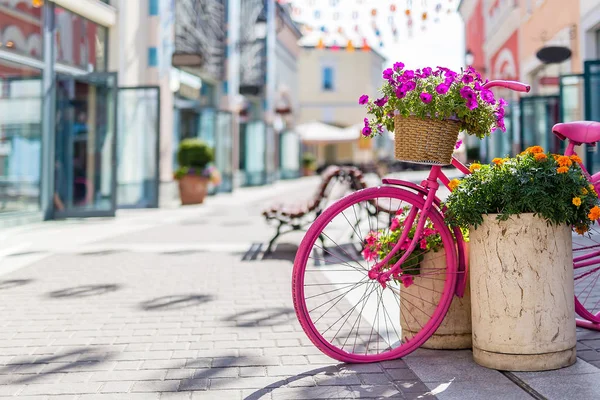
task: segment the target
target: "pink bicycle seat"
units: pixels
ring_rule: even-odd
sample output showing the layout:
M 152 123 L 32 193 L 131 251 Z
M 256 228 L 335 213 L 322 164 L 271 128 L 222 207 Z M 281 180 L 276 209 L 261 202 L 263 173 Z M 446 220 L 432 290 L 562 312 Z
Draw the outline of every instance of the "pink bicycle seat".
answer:
M 587 143 L 594 143 L 600 141 L 600 123 L 592 121 L 573 121 L 575 122 L 559 123 L 553 126 L 552 130 L 554 134 L 560 138 L 561 140 L 568 139 L 578 144 Z

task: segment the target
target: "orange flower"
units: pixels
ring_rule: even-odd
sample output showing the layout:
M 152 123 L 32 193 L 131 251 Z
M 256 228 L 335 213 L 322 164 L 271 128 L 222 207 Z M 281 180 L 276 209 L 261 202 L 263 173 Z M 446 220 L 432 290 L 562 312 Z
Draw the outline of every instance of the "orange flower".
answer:
M 506 161 L 500 158 L 495 158 L 491 161 L 498 166 L 500 166 Z
M 547 155 L 544 153 L 538 153 L 534 156 L 537 161 L 547 160 Z
M 561 155 L 557 154 L 553 154 L 551 155 L 553 156 L 554 160 L 558 160 L 561 156 L 562 157 Z
M 572 161 L 576 163 L 582 163 L 582 159 L 577 155 L 575 154 L 571 156 L 570 157 L 571 161 Z
M 578 234 L 582 235 L 589 230 L 587 226 L 583 225 L 585 226 L 577 226 L 576 225 L 575 230 Z
M 458 179 L 452 179 L 448 184 L 449 189 L 452 191 L 453 191 L 459 186 L 460 182 Z
M 470 165 L 469 170 L 473 173 L 475 171 L 480 170 L 481 166 L 482 165 L 478 163 L 474 163 Z
M 540 146 L 534 146 L 529 148 L 529 152 L 533 154 L 543 153 L 544 151 L 542 147 Z
M 557 169 L 557 173 L 561 174 L 563 173 L 567 173 L 569 169 L 570 168 L 566 167 L 562 166 L 564 167 L 560 167 Z
M 591 221 L 595 221 L 599 219 L 600 217 L 600 207 L 596 206 L 593 206 L 588 215 L 588 217 Z
M 566 156 L 559 156 L 557 160 L 559 166 L 564 167 L 570 167 L 572 164 L 572 162 L 570 158 Z
M 587 195 L 589 192 L 584 186 L 581 191 L 582 195 Z
M 578 207 L 581 205 L 581 198 L 577 197 L 576 197 L 572 199 L 572 204 Z
M 589 184 L 588 189 L 589 187 L 590 192 L 594 194 L 595 195 L 597 195 L 595 188 L 596 187 L 592 184 Z

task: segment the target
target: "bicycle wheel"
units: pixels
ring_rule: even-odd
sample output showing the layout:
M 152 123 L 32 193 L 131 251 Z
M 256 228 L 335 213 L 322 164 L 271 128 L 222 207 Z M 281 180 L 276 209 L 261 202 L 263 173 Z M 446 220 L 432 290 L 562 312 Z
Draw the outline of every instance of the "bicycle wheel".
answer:
M 589 232 L 584 236 L 573 234 L 573 241 L 574 276 L 575 298 L 575 310 L 579 316 L 593 323 L 600 323 L 600 226 L 595 222 Z
M 365 255 L 366 237 L 374 232 L 389 233 L 393 221 L 399 213 L 407 212 L 416 207 L 417 211 L 423 210 L 423 199 L 414 193 L 394 187 L 381 187 L 360 190 L 334 203 L 317 218 L 303 239 L 294 262 L 292 289 L 295 310 L 303 329 L 314 345 L 327 355 L 340 361 L 356 363 L 381 361 L 401 357 L 415 350 L 433 334 L 445 316 L 454 294 L 457 276 L 456 247 L 452 236 L 439 212 L 433 208 L 428 215 L 427 225 L 438 232 L 444 250 L 428 255 L 434 263 L 422 263 L 415 250 L 402 265 L 403 270 L 409 271 L 408 264 L 420 266 L 419 273 L 404 280 L 404 273 L 387 282 L 385 287 L 369 277 L 368 271 L 376 264 L 376 260 L 367 261 Z M 393 229 L 410 229 L 413 227 L 397 226 Z

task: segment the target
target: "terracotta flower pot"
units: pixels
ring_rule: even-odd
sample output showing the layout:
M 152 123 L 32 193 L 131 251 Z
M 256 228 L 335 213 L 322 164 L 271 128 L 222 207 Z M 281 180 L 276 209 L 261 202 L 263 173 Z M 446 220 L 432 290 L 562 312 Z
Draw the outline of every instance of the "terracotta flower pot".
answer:
M 179 181 L 179 191 L 182 205 L 201 204 L 206 196 L 208 191 L 208 185 L 209 179 L 205 177 L 194 175 L 184 175 Z
M 314 169 L 305 167 L 303 167 L 303 176 L 311 176 L 315 174 L 315 173 Z
M 424 326 L 429 320 L 428 314 L 432 316 L 440 298 L 440 294 L 444 288 L 444 275 L 440 274 L 434 278 L 415 276 L 414 283 L 407 288 L 401 285 L 400 294 L 402 307 L 401 318 L 402 335 L 410 337 L 416 334 L 411 328 Z M 463 298 L 459 298 L 455 296 L 443 321 L 436 331 L 421 347 L 432 349 L 467 349 L 472 347 L 471 322 L 471 299 L 468 280 L 467 285 Z M 441 249 L 437 252 L 429 251 L 424 257 L 420 267 L 430 270 L 446 268 L 445 250 Z

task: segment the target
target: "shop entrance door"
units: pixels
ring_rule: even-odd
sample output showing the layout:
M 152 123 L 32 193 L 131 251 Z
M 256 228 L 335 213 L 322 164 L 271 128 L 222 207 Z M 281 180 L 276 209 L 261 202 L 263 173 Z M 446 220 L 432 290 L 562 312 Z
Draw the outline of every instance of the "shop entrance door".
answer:
M 542 146 L 545 151 L 550 151 L 554 153 L 560 152 L 560 140 L 551 133 L 551 127 L 559 121 L 559 95 L 552 95 L 550 96 L 528 96 L 520 98 L 521 138 L 521 143 L 522 149 L 536 145 Z
M 93 73 L 88 75 L 78 76 L 57 75 L 56 84 L 55 172 L 54 209 L 54 218 L 85 217 L 101 217 L 114 216 L 116 207 L 116 121 L 117 99 L 117 77 L 115 73 Z

